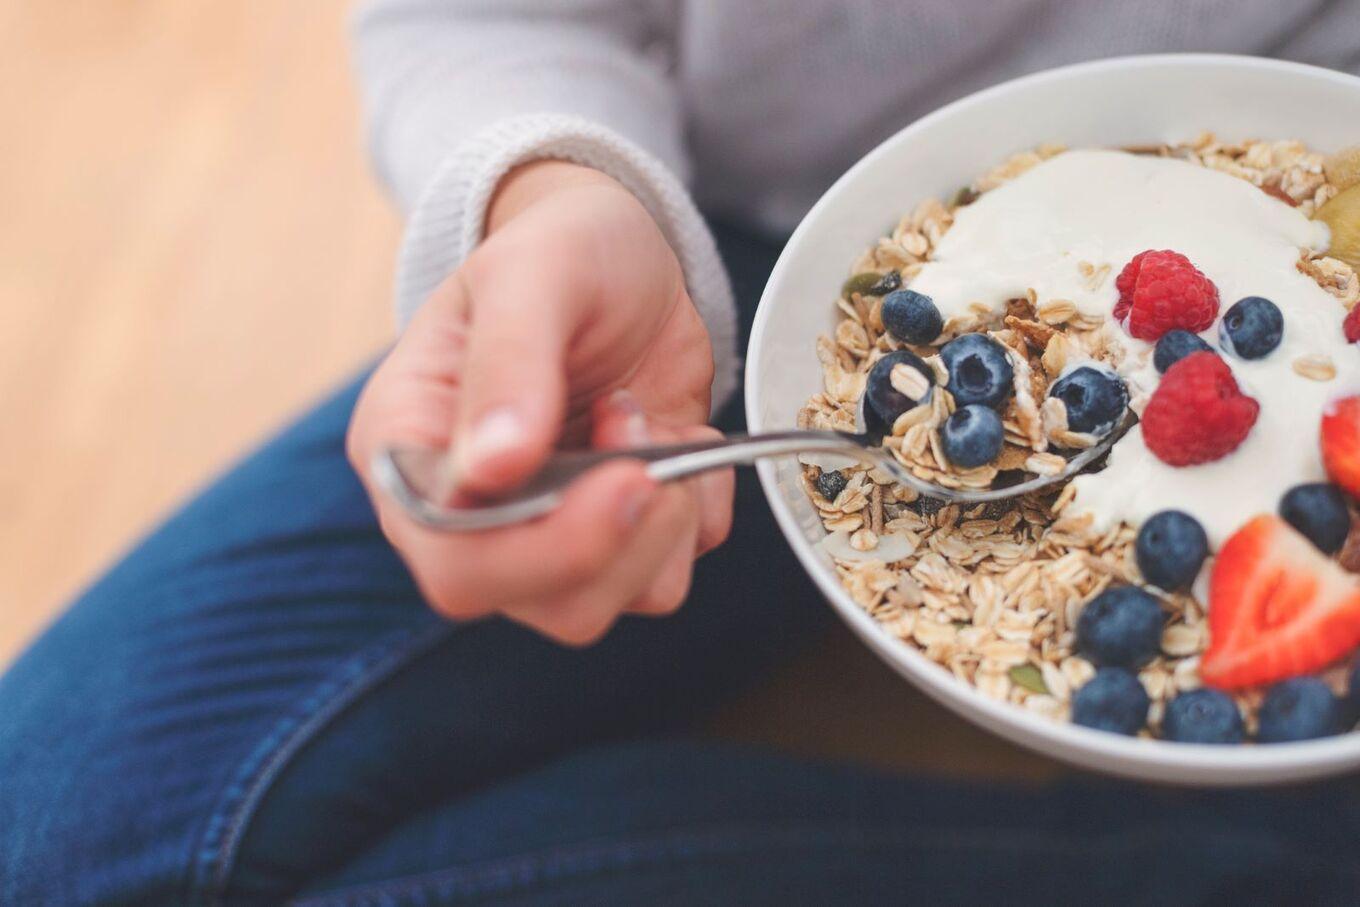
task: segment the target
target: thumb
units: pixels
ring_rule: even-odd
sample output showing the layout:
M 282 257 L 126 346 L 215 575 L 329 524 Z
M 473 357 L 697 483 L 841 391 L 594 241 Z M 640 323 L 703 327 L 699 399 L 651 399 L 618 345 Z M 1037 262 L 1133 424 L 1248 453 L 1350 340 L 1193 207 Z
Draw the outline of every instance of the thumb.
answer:
M 514 487 L 540 467 L 558 441 L 565 415 L 567 388 L 565 361 L 567 338 L 566 313 L 572 308 L 563 300 L 551 299 L 554 283 L 537 280 L 520 265 L 512 268 L 470 269 L 463 279 L 469 325 L 458 411 L 454 428 L 451 467 L 457 488 L 487 495 Z

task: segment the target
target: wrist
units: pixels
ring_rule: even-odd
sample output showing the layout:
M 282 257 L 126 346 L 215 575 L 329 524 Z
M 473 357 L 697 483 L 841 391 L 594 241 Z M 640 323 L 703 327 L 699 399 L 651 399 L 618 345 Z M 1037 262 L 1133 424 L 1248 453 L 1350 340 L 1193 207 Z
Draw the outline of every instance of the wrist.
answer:
M 612 178 L 593 168 L 561 160 L 544 159 L 517 166 L 501 179 L 487 208 L 485 234 L 490 235 L 537 202 L 558 192 L 588 186 L 610 186 L 627 191 Z

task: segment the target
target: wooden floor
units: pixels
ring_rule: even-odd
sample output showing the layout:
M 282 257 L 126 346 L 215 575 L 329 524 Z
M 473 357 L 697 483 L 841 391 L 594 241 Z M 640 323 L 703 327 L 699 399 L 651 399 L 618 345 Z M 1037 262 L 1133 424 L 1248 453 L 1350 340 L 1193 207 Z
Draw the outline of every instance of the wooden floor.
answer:
M 108 0 L 74 5 L 43 0 L 0 0 L 0 357 L 0 665 L 44 623 L 59 604 L 168 508 L 251 442 L 381 347 L 390 331 L 390 274 L 398 224 L 366 173 L 339 0 L 232 0 L 215 4 L 174 0 Z
M 0 1 L 0 375 L 0 667 L 54 615 L 59 605 L 171 507 L 266 432 L 382 348 L 390 334 L 390 278 L 399 225 L 366 172 L 346 55 L 342 0 L 107 0 L 78 4 L 38 0 Z M 910 689 L 844 633 L 724 711 L 711 728 L 724 736 L 774 742 L 798 752 L 970 774 L 1047 775 L 1052 767 L 968 726 Z

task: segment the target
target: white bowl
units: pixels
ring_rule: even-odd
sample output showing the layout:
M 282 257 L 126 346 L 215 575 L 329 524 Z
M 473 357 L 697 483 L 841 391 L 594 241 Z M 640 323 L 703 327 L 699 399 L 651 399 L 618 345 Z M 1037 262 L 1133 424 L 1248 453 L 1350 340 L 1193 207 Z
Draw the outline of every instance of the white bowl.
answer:
M 752 431 L 792 427 L 798 409 L 821 385 L 814 347 L 816 337 L 835 326 L 834 301 L 851 262 L 923 198 L 945 198 L 1008 155 L 1050 141 L 1079 146 L 1117 146 L 1188 140 L 1206 128 L 1225 138 L 1296 138 L 1323 152 L 1360 142 L 1360 78 L 1312 67 L 1257 58 L 1215 55 L 1161 55 L 1119 58 L 1061 68 L 1014 80 L 962 99 L 911 124 L 864 157 L 825 193 L 793 234 L 772 272 L 758 309 L 748 351 L 746 409 Z M 972 721 L 1015 742 L 1090 769 L 1166 782 L 1221 785 L 1285 782 L 1338 773 L 1360 766 L 1360 733 L 1291 744 L 1227 746 L 1188 745 L 1124 737 L 1051 720 L 1012 705 L 988 699 L 883 630 L 855 604 L 838 581 L 830 559 L 814 546 L 825 532 L 797 480 L 799 465 L 790 458 L 759 463 L 760 479 L 781 528 L 807 571 L 849 627 L 888 664 L 932 697 Z

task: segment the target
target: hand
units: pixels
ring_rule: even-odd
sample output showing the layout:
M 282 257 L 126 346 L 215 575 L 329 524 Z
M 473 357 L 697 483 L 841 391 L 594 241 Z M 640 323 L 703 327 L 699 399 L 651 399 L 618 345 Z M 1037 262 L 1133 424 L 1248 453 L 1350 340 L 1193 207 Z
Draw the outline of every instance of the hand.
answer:
M 450 446 L 452 475 L 459 491 L 486 494 L 509 489 L 534 473 L 556 446 L 622 447 L 715 437 L 706 422 L 713 365 L 709 337 L 686 292 L 678 261 L 646 209 L 623 186 L 595 171 L 562 162 L 540 162 L 517 169 L 504 180 L 489 210 L 486 241 L 430 297 L 369 381 L 351 419 L 347 453 L 373 498 L 384 532 L 406 561 L 432 607 L 450 618 L 473 619 L 497 612 L 568 644 L 585 645 L 601 637 L 621 612 L 662 615 L 678 608 L 688 591 L 694 558 L 724 541 L 730 526 L 733 485 L 731 471 L 711 473 L 681 484 L 657 486 L 637 460 L 606 464 L 581 477 L 566 493 L 562 507 L 536 522 L 477 533 L 441 534 L 419 527 L 374 489 L 369 473 L 373 452 L 384 445 Z

